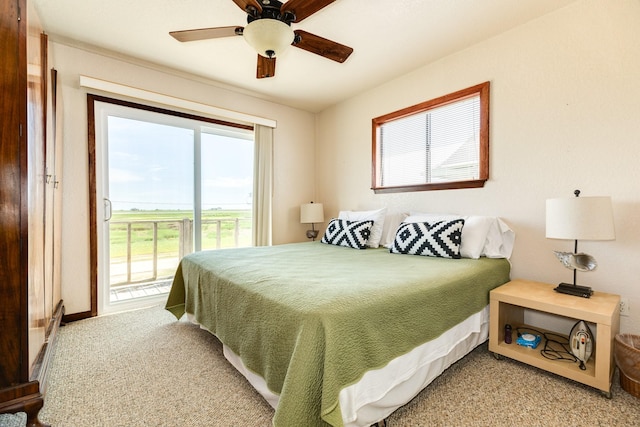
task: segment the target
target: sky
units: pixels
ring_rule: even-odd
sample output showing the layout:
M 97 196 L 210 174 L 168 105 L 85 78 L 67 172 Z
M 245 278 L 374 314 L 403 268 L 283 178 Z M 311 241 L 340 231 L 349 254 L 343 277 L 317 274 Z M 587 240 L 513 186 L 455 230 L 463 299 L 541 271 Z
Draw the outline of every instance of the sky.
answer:
M 135 209 L 146 210 L 193 210 L 194 195 L 194 129 L 189 129 L 117 117 L 108 116 L 108 153 L 109 187 L 108 196 L 112 203 L 114 211 Z M 202 209 L 250 209 L 253 189 L 253 141 L 230 136 L 202 133 L 201 169 L 202 173 Z

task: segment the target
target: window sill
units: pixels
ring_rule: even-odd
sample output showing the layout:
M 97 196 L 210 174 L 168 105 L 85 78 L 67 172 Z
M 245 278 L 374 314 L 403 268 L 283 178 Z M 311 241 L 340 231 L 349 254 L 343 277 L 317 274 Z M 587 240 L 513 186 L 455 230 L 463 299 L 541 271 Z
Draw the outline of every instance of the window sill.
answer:
M 482 179 L 476 180 L 450 182 L 440 183 L 422 184 L 406 186 L 386 187 L 371 187 L 375 194 L 397 193 L 402 192 L 432 191 L 439 190 L 461 189 L 472 188 L 480 188 L 485 186 L 486 179 Z

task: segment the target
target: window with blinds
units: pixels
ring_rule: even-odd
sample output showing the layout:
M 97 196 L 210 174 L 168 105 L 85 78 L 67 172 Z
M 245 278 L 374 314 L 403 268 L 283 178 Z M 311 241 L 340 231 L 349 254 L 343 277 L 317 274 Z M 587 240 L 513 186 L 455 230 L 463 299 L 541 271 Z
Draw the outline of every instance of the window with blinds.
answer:
M 489 81 L 482 84 L 373 119 L 373 155 L 372 188 L 377 192 L 421 191 L 428 190 L 482 187 L 488 178 Z

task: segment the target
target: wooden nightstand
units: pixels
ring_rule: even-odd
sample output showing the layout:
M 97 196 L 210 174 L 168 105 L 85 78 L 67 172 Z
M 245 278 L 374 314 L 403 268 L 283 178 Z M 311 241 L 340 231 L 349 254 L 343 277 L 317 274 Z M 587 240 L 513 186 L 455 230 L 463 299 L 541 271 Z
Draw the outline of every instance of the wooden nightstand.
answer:
M 589 299 L 553 292 L 555 285 L 523 280 L 513 280 L 495 289 L 490 292 L 490 327 L 489 350 L 495 354 L 505 356 L 599 389 L 607 397 L 611 398 L 611 387 L 615 364 L 613 357 L 614 336 L 619 332 L 619 310 L 620 296 L 596 291 Z M 516 328 L 532 328 L 544 332 L 551 332 L 524 323 L 524 310 L 533 310 L 596 324 L 595 352 L 586 365 L 586 370 L 581 370 L 578 363 L 556 361 L 545 358 L 540 352 L 544 345 L 544 341 L 535 349 L 522 346 L 516 344 Z M 510 324 L 513 328 L 513 341 L 510 345 L 504 342 L 504 324 Z M 557 335 L 567 336 L 566 332 Z

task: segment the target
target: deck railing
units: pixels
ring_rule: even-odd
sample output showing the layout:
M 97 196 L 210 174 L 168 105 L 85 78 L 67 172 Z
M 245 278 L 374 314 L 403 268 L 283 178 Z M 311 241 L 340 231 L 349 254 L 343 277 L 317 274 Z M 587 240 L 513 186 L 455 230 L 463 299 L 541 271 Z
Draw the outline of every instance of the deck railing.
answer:
M 114 256 L 114 248 L 111 246 L 111 286 L 120 286 L 137 283 L 153 282 L 164 279 L 170 279 L 173 275 L 180 259 L 194 250 L 193 231 L 193 220 L 186 218 L 181 220 L 160 220 L 110 221 L 110 228 L 112 235 L 116 229 L 121 233 L 125 232 L 124 248 L 119 248 L 120 256 Z M 202 249 L 219 249 L 225 247 L 234 247 L 247 246 L 251 245 L 251 218 L 215 218 L 217 219 L 202 219 Z

